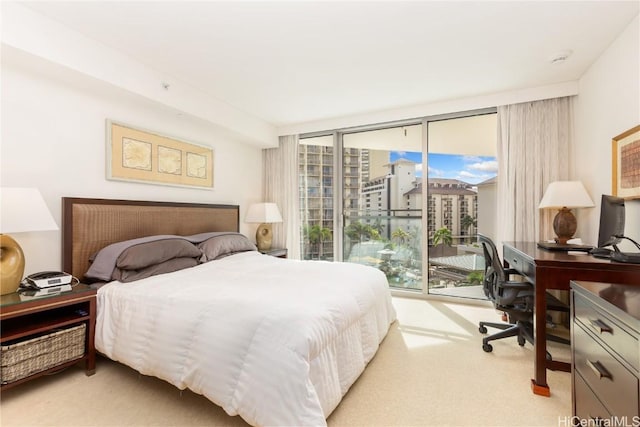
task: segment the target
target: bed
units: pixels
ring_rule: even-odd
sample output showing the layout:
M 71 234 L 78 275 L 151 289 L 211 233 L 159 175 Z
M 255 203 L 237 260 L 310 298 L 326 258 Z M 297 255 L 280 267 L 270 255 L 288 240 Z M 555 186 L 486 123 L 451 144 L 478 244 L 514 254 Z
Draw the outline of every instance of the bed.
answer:
M 379 270 L 357 264 L 290 260 L 264 255 L 239 243 L 220 256 L 218 243 L 213 255 L 210 243 L 224 236 L 225 241 L 241 242 L 238 206 L 75 198 L 63 198 L 63 269 L 81 279 L 93 271 L 104 253 L 124 242 L 144 240 L 152 236 L 199 236 L 189 241 L 204 253 L 196 265 L 126 281 L 106 280 L 98 288 L 95 348 L 106 357 L 129 366 L 143 374 L 158 377 L 181 389 L 187 388 L 206 397 L 232 415 L 239 415 L 251 425 L 326 425 L 326 419 L 372 359 L 395 317 L 386 278 Z M 145 258 L 145 254 L 132 251 L 132 260 Z

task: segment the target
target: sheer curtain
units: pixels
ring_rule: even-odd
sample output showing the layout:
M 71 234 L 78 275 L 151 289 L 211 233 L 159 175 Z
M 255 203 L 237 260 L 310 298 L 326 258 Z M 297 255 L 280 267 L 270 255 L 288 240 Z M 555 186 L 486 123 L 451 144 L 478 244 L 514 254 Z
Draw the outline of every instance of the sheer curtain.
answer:
M 553 237 L 552 223 L 555 212 L 548 210 L 539 210 L 538 205 L 549 183 L 558 180 L 565 180 L 569 179 L 570 157 L 570 145 L 572 138 L 572 105 L 569 97 L 545 100 L 498 107 L 498 161 L 499 165 L 497 195 L 497 241 L 536 241 Z
M 283 247 L 288 249 L 288 258 L 300 259 L 300 234 L 298 182 L 298 134 L 279 137 L 279 148 L 263 149 L 263 201 L 276 203 L 281 212 L 283 219 L 282 223 L 273 224 L 273 247 Z

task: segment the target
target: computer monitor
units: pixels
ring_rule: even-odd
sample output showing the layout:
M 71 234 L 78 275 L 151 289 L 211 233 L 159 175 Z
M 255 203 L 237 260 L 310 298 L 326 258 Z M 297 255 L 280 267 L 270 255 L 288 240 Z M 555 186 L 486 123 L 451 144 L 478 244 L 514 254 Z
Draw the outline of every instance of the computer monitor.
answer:
M 601 202 L 601 206 L 598 243 L 598 248 L 603 248 L 609 246 L 614 246 L 620 243 L 622 239 L 615 236 L 623 236 L 625 227 L 625 208 L 624 199 L 609 195 L 602 195 Z

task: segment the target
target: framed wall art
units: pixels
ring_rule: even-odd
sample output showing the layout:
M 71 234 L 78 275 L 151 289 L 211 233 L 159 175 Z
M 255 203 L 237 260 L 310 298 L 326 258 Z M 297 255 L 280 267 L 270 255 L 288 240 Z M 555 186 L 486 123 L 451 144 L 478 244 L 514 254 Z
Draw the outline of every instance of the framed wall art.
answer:
M 107 120 L 107 179 L 166 185 L 193 187 L 208 189 L 213 189 L 214 157 L 213 148 L 179 140 L 153 132 L 135 128 L 131 126 Z
M 640 125 L 626 131 L 612 139 L 612 194 L 626 199 L 640 199 Z

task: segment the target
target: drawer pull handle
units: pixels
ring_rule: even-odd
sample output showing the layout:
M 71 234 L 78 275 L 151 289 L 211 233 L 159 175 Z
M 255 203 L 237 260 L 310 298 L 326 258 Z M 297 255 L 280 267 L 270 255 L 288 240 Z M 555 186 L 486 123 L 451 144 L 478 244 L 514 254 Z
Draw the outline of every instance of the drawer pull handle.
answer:
M 601 363 L 597 361 L 593 362 L 587 359 L 586 363 L 589 366 L 599 379 L 606 378 L 607 378 L 611 379 L 612 377 L 610 373 L 603 367 Z
M 597 330 L 601 334 L 605 332 L 609 333 L 613 333 L 613 329 L 599 319 L 595 319 L 597 320 L 590 320 L 590 322 L 593 328 Z

